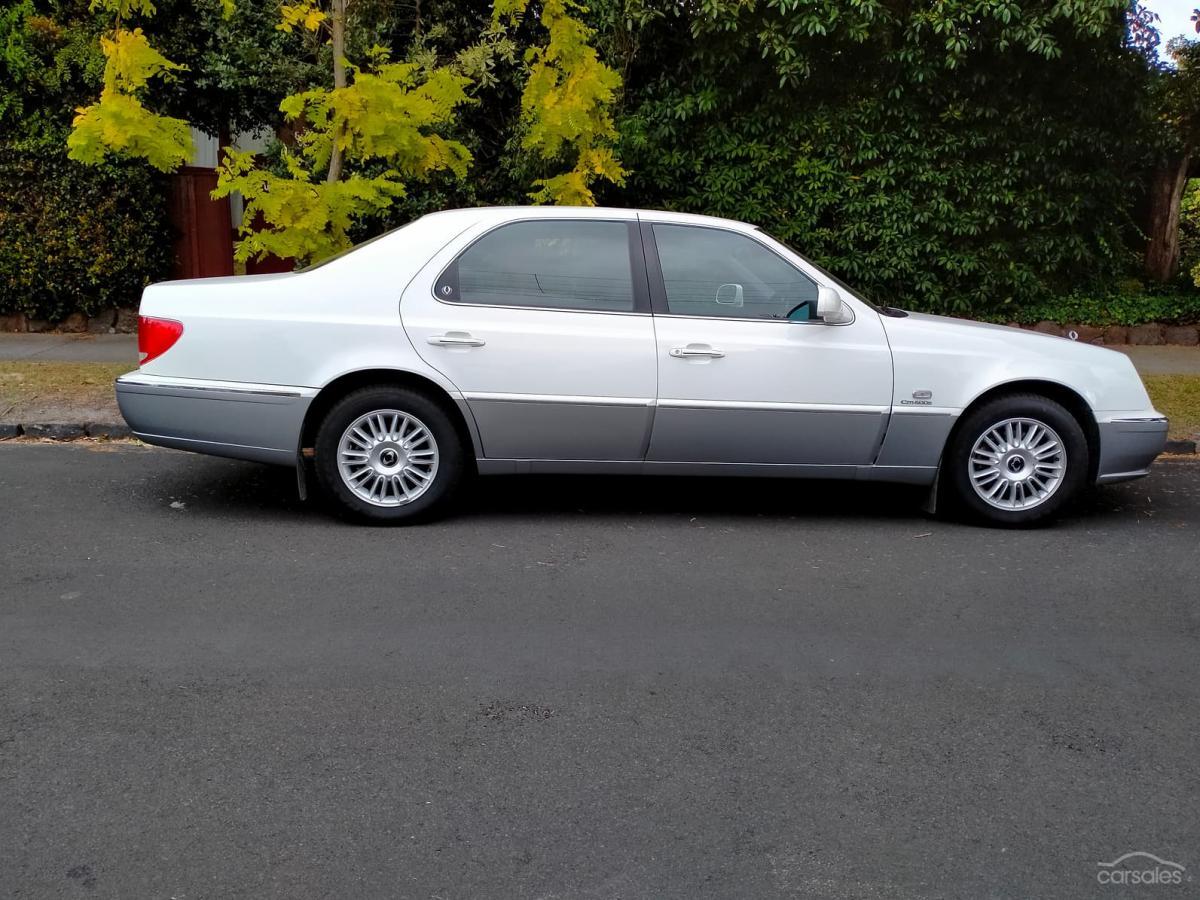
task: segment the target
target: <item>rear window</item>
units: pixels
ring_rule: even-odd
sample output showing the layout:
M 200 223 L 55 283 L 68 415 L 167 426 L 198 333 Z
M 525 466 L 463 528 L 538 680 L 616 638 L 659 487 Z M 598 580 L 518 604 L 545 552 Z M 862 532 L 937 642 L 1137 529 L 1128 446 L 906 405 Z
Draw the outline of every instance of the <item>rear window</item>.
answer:
M 630 253 L 629 224 L 619 221 L 544 220 L 511 223 L 495 229 L 472 244 L 445 270 L 435 286 L 435 294 L 444 301 L 470 304 L 620 312 L 634 310 L 634 293 Z

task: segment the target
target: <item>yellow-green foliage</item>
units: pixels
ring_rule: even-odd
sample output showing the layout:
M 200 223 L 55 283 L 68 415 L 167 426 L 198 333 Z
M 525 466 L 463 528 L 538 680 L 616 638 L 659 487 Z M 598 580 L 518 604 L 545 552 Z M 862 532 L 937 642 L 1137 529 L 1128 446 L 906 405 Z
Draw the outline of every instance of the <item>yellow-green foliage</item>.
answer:
M 349 67 L 354 80 L 347 87 L 333 90 L 317 89 L 290 96 L 279 107 L 289 120 L 305 122 L 305 129 L 298 138 L 299 150 L 317 172 L 328 164 L 335 139 L 347 160 L 383 159 L 401 175 L 420 178 L 436 170 L 446 169 L 463 178 L 471 155 L 460 142 L 444 140 L 427 129 L 452 122 L 457 107 L 467 102 L 468 79 L 442 66 L 425 72 L 412 63 L 382 63 L 374 73 Z
M 427 71 L 413 64 L 390 63 L 377 51 L 378 68 L 372 73 L 349 67 L 354 80 L 345 88 L 312 90 L 285 98 L 280 107 L 289 120 L 304 122 L 294 151 L 284 155 L 290 178 L 255 169 L 251 155 L 228 150 L 219 171 L 215 197 L 241 192 L 246 205 L 235 256 L 240 260 L 271 254 L 311 262 L 350 246 L 348 230 L 356 219 L 384 210 L 393 200 L 405 195 L 405 181 L 445 169 L 463 178 L 472 157 L 464 145 L 432 133 L 432 129 L 451 122 L 457 108 L 467 100 L 468 79 L 442 66 Z M 372 178 L 357 173 L 333 182 L 321 180 L 327 170 L 335 140 L 348 162 L 382 161 L 388 168 Z
M 116 17 L 118 21 L 127 18 L 136 13 L 148 16 L 153 16 L 156 10 L 152 0 L 92 0 L 88 7 L 92 12 L 101 11 L 106 12 Z
M 138 95 L 153 77 L 168 77 L 182 68 L 152 48 L 140 28 L 129 30 L 118 28 L 112 37 L 101 37 L 101 46 L 106 59 L 103 89 L 97 102 L 78 109 L 68 141 L 68 156 L 85 164 L 100 164 L 110 153 L 142 158 L 161 171 L 172 171 L 191 157 L 193 146 L 187 123 L 179 119 L 155 114 L 143 107 Z M 92 4 L 126 15 L 131 9 L 153 12 L 148 0 L 98 0 Z
M 405 193 L 405 182 L 443 170 L 464 178 L 472 158 L 464 145 L 435 132 L 452 121 L 472 84 L 490 85 L 496 60 L 513 58 L 515 47 L 508 31 L 524 16 L 529 0 L 494 0 L 492 27 L 450 66 L 439 66 L 427 56 L 415 62 L 392 63 L 385 48 L 372 47 L 362 68 L 347 64 L 350 83 L 333 89 L 317 88 L 286 97 L 279 109 L 298 126 L 296 145 L 283 154 L 287 176 L 258 168 L 251 155 L 228 149 L 218 172 L 217 198 L 240 192 L 246 203 L 236 255 L 239 260 L 271 254 L 310 262 L 349 246 L 348 230 L 357 219 L 382 211 Z M 593 205 L 592 186 L 598 178 L 621 184 L 625 174 L 612 149 L 616 133 L 610 110 L 622 79 L 600 60 L 589 42 L 593 32 L 572 14 L 586 11 L 573 0 L 542 0 L 540 21 L 549 36 L 546 43 L 525 53 L 529 74 L 520 105 L 524 147 L 550 165 L 570 167 L 563 173 L 534 181 L 533 201 Z M 150 78 L 169 77 L 180 68 L 153 49 L 139 29 L 123 30 L 121 21 L 134 14 L 153 15 L 153 0 L 93 0 L 91 7 L 114 17 L 114 37 L 101 39 L 107 60 L 104 87 L 97 102 L 79 110 L 68 143 L 71 158 L 93 164 L 114 153 L 143 158 L 159 170 L 170 171 L 191 158 L 192 146 L 187 122 L 151 113 L 139 98 Z M 346 24 L 333 18 L 327 0 L 295 0 L 281 4 L 279 29 L 332 33 Z M 236 0 L 219 0 L 226 15 L 232 13 Z M 353 169 L 370 163 L 370 175 Z
M 591 185 L 599 178 L 622 185 L 625 173 L 611 148 L 617 134 L 610 110 L 622 83 L 619 73 L 600 61 L 589 41 L 593 31 L 571 14 L 587 10 L 571 0 L 543 0 L 541 22 L 548 32 L 547 45 L 528 50 L 525 57 L 530 70 L 520 103 L 524 128 L 523 146 L 538 153 L 545 160 L 574 162 L 570 171 L 534 182 L 536 189 L 529 195 L 534 202 L 570 205 L 595 205 Z M 493 9 L 493 22 L 515 24 L 524 13 L 530 0 L 496 0 Z
M 313 181 L 299 160 L 288 156 L 292 177 L 282 177 L 256 167 L 252 154 L 227 148 L 219 173 L 218 187 L 213 193 L 216 198 L 238 191 L 245 200 L 246 209 L 235 256 L 241 261 L 270 254 L 306 261 L 327 257 L 349 246 L 347 232 L 357 217 L 384 210 L 392 201 L 404 195 L 404 186 L 400 181 L 387 177 L 369 178 L 356 174 L 335 182 Z M 261 213 L 265 229 L 251 227 Z
M 316 31 L 324 21 L 328 18 L 325 12 L 316 5 L 316 0 L 301 0 L 294 4 L 283 4 L 280 8 L 281 22 L 276 26 L 279 30 L 290 33 L 296 28 L 303 28 L 309 31 Z

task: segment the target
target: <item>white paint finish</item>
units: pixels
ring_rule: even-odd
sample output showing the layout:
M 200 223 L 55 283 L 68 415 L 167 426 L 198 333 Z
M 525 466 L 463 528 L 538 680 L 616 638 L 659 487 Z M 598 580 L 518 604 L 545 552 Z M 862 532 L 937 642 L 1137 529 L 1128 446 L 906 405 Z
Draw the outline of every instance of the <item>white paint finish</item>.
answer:
M 454 392 L 454 386 L 419 358 L 401 325 L 398 310 L 402 290 L 434 253 L 475 220 L 470 211 L 432 215 L 305 272 L 185 280 L 152 285 L 143 293 L 141 313 L 183 321 L 185 333 L 169 351 L 140 369 L 142 373 L 185 378 L 216 378 L 231 382 L 322 387 L 342 374 L 369 368 L 385 368 L 416 372 Z
M 471 243 L 498 223 L 487 219 L 458 236 L 432 258 L 406 288 L 401 306 L 401 317 L 418 355 L 462 391 L 474 411 L 484 448 L 504 446 L 506 456 L 539 457 L 537 443 L 559 424 L 577 437 L 571 441 L 555 441 L 558 456 L 588 458 L 588 444 L 601 438 L 610 442 L 612 427 L 627 431 L 615 442 L 626 449 L 622 459 L 640 455 L 645 439 L 645 417 L 616 420 L 584 401 L 593 398 L 616 398 L 649 406 L 655 399 L 657 376 L 654 354 L 654 325 L 651 315 L 475 305 L 442 301 L 434 296 L 435 281 L 448 264 Z M 448 336 L 476 341 L 476 345 L 439 343 Z M 606 212 L 596 218 L 632 220 L 632 215 Z M 482 404 L 503 402 L 503 416 Z M 523 400 L 541 407 L 535 411 L 510 402 Z M 560 218 L 593 218 L 592 214 L 576 212 Z
M 614 397 L 650 401 L 655 397 L 654 324 L 649 316 L 474 306 L 444 303 L 434 300 L 420 277 L 405 294 L 402 311 L 404 325 L 417 352 L 427 364 L 441 372 L 465 394 L 493 393 L 558 397 Z M 429 344 L 429 338 L 453 332 L 467 334 L 486 343 L 475 347 Z
M 849 326 L 827 326 L 820 323 L 724 319 L 674 316 L 655 316 L 659 365 L 659 400 L 665 402 L 694 400 L 739 403 L 798 403 L 822 406 L 890 408 L 892 391 L 892 365 L 888 346 L 877 313 L 864 309 Z M 672 358 L 670 350 L 692 346 L 707 346 L 724 354 L 721 358 Z
M 231 388 L 293 389 L 308 397 L 342 374 L 378 368 L 412 372 L 435 381 L 455 399 L 504 405 L 489 411 L 491 421 L 528 414 L 529 435 L 559 435 L 553 406 L 644 406 L 645 416 L 597 415 L 604 427 L 629 420 L 630 435 L 612 445 L 623 459 L 630 446 L 645 447 L 649 435 L 631 435 L 654 411 L 701 407 L 719 418 L 744 408 L 761 439 L 772 435 L 762 421 L 772 414 L 855 416 L 860 411 L 886 422 L 889 412 L 954 416 L 986 390 L 1018 380 L 1038 379 L 1061 384 L 1083 395 L 1100 421 L 1157 416 L 1129 359 L 1113 351 L 1023 331 L 916 314 L 901 319 L 882 316 L 856 296 L 842 292 L 854 322 L 842 325 L 451 305 L 432 297 L 433 278 L 475 237 L 509 220 L 577 218 L 629 220 L 638 214 L 628 210 L 493 207 L 433 214 L 323 265 L 301 273 L 193 280 L 152 285 L 143 295 L 142 313 L 183 321 L 186 330 L 179 342 L 132 377 L 179 383 L 198 381 Z M 791 261 L 822 286 L 831 283 L 817 268 L 746 224 L 683 214 L 642 213 L 644 220 L 721 227 L 747 234 Z M 588 460 L 589 429 L 577 409 L 564 418 L 562 427 L 577 429 L 577 459 Z M 428 338 L 456 331 L 484 340 L 482 347 L 433 346 Z M 722 356 L 672 358 L 670 350 L 691 345 L 717 350 Z M 904 404 L 918 391 L 930 391 L 929 407 Z M 862 459 L 862 448 L 854 447 L 847 457 Z M 511 450 L 514 431 L 503 442 Z
M 862 306 L 850 325 L 829 326 L 820 323 L 656 316 L 660 409 L 653 426 L 649 460 L 697 460 L 698 452 L 713 462 L 745 463 L 831 464 L 844 460 L 855 464 L 870 463 L 878 447 L 883 417 L 889 410 L 892 390 L 891 357 L 877 312 Z M 711 348 L 719 357 L 679 357 L 672 354 L 680 348 Z M 691 407 L 687 415 L 668 413 L 670 407 Z M 734 410 L 755 410 L 753 417 Z M 868 414 L 866 421 L 855 413 Z
M 899 406 L 919 390 L 932 390 L 932 405 L 960 411 L 987 390 L 1009 382 L 1034 379 L 1048 381 L 1068 387 L 1080 394 L 1094 411 L 1151 409 L 1150 401 L 1132 363 L 1122 354 L 1092 345 L 1007 327 L 914 313 L 902 318 L 881 317 L 892 349 L 895 372 L 894 405 Z

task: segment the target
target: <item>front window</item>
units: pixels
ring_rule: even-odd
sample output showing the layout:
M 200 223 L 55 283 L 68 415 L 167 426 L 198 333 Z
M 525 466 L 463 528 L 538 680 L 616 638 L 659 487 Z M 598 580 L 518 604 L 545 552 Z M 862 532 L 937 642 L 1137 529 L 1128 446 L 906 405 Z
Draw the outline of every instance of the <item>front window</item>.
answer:
M 864 295 L 862 291 L 852 287 L 801 252 L 788 242 L 782 240 L 760 229 L 756 230 L 804 259 L 807 264 L 818 272 L 829 282 L 838 287 L 843 294 L 853 297 L 870 306 L 878 312 L 888 314 L 894 314 L 898 311 L 890 307 L 882 307 Z
M 733 231 L 698 226 L 655 224 L 653 228 L 665 285 L 668 313 L 679 315 L 758 319 L 807 319 L 815 315 L 817 285 L 790 263 L 754 239 Z

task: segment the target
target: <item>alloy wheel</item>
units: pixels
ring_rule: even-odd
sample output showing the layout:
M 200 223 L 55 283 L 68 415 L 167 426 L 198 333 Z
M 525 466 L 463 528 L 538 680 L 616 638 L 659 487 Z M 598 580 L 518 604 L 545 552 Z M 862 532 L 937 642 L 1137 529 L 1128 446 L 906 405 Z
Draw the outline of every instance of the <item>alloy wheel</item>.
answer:
M 437 444 L 430 429 L 414 416 L 394 408 L 368 412 L 354 420 L 341 435 L 337 451 L 338 470 L 345 485 L 359 498 L 375 506 L 394 507 L 409 504 L 424 494 L 433 482 L 438 471 L 439 455 Z
M 981 434 L 971 449 L 968 465 L 971 485 L 979 497 L 991 506 L 1005 510 L 1022 510 L 1039 506 L 1052 496 L 1062 483 L 1067 464 L 1066 446 L 1053 428 L 1035 419 L 1022 417 L 1005 419 L 993 425 Z

